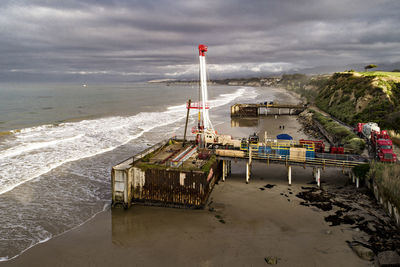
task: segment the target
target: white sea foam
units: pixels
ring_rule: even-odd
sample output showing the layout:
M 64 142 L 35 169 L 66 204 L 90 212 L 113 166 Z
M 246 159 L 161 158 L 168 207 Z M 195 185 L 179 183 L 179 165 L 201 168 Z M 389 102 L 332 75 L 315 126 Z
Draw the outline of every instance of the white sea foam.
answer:
M 169 107 L 165 112 L 142 112 L 133 116 L 122 117 L 120 116 L 74 122 L 64 123 L 57 125 L 45 125 L 23 129 L 14 133 L 14 138 L 7 141 L 10 148 L 0 152 L 0 194 L 4 193 L 57 167 L 65 163 L 100 154 L 114 149 L 135 139 L 157 127 L 169 125 L 183 119 L 185 115 L 185 104 Z M 210 107 L 213 108 L 225 105 L 244 95 L 250 88 L 239 88 L 233 93 L 220 95 L 217 99 L 209 101 Z

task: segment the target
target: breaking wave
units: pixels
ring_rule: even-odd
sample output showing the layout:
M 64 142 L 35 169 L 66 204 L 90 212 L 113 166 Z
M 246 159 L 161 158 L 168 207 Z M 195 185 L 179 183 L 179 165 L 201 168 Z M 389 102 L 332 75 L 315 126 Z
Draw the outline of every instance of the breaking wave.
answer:
M 0 153 L 0 195 L 20 185 L 66 163 L 93 156 L 110 151 L 139 137 L 155 128 L 168 125 L 183 119 L 185 115 L 185 104 L 168 107 L 164 112 L 142 112 L 132 116 L 124 116 L 107 117 L 98 119 L 64 123 L 57 125 L 45 125 L 18 130 L 13 132 L 12 138 L 6 139 L 3 143 L 7 149 L 3 149 Z M 229 103 L 249 92 L 250 88 L 240 88 L 232 93 L 223 94 L 209 102 L 211 108 L 215 108 Z M 255 91 L 251 95 L 255 96 Z

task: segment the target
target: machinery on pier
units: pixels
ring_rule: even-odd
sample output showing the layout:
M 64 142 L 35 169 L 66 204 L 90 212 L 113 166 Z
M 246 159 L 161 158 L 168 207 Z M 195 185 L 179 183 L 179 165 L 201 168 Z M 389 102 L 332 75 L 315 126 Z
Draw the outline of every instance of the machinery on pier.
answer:
M 196 141 L 201 149 L 207 147 L 206 136 L 213 136 L 210 138 L 214 138 L 215 134 L 212 124 L 209 117 L 209 110 L 208 97 L 207 82 L 206 67 L 205 54 L 208 50 L 207 46 L 201 43 L 198 47 L 199 51 L 199 55 L 200 77 L 199 97 L 199 101 L 191 104 L 187 107 L 190 109 L 198 109 L 198 125 L 192 128 L 192 133 L 196 135 Z
M 207 158 L 210 153 L 209 149 L 223 149 L 241 151 L 247 153 L 251 151 L 261 157 L 275 155 L 280 158 L 293 157 L 308 159 L 320 158 L 340 158 L 347 159 L 348 156 L 341 156 L 338 154 L 343 154 L 343 147 L 331 147 L 328 153 L 325 152 L 325 146 L 323 140 L 304 140 L 296 141 L 290 136 L 286 134 L 281 134 L 277 136 L 277 140 L 267 139 L 266 136 L 264 142 L 260 141 L 258 135 L 255 133 L 248 138 L 236 139 L 229 135 L 218 134 L 213 127 L 209 114 L 210 106 L 208 102 L 207 74 L 206 67 L 206 54 L 208 47 L 203 44 L 198 45 L 199 55 L 199 78 L 200 82 L 199 87 L 199 101 L 193 103 L 189 101 L 187 109 L 198 109 L 198 119 L 197 126 L 192 128 L 192 133 L 196 135 L 196 140 L 199 150 L 199 158 Z
M 217 133 L 214 129 L 212 123 L 210 119 L 209 112 L 210 107 L 208 101 L 207 75 L 206 66 L 206 61 L 205 57 L 208 50 L 207 46 L 203 44 L 198 45 L 199 55 L 199 62 L 200 74 L 199 81 L 200 79 L 199 94 L 199 101 L 192 103 L 187 107 L 190 109 L 198 109 L 198 125 L 192 128 L 192 133 L 196 135 L 196 141 L 199 145 L 200 148 L 206 148 L 210 146 L 220 145 L 224 146 L 235 147 L 240 148 L 240 140 L 232 138 L 230 135 L 222 135 Z

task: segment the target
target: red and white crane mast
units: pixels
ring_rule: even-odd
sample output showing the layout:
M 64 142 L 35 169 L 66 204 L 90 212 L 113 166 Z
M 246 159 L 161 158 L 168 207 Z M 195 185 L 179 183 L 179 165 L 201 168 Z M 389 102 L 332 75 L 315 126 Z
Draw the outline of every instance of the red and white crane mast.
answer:
M 212 131 L 213 133 L 213 127 L 211 121 L 210 121 L 208 105 L 208 97 L 206 67 L 205 52 L 209 51 L 208 50 L 208 48 L 205 44 L 200 44 L 198 47 L 199 51 L 200 73 L 201 96 L 201 101 L 200 99 L 202 114 L 202 119 L 204 130 L 204 132 L 208 131 Z

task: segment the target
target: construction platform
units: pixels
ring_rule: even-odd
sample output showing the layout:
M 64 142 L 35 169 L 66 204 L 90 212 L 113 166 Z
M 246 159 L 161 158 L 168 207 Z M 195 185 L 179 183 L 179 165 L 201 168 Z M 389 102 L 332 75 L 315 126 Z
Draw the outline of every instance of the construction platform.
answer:
M 266 147 L 258 146 L 258 150 L 252 148 L 257 146 L 253 144 L 245 151 L 237 149 L 212 149 L 202 150 L 197 147 L 194 141 L 187 141 L 183 146 L 183 140 L 173 139 L 168 139 L 153 146 L 113 167 L 111 175 L 112 179 L 112 206 L 121 205 L 126 208 L 130 207 L 132 203 L 141 203 L 151 205 L 175 207 L 201 208 L 205 205 L 215 183 L 221 176 L 223 181 L 231 172 L 232 161 L 246 161 L 246 183 L 250 182 L 252 162 L 258 162 L 266 164 L 277 164 L 286 165 L 288 172 L 288 185 L 292 183 L 292 166 L 312 167 L 315 180 L 320 187 L 321 171 L 328 167 L 335 168 L 340 168 L 344 171 L 352 168 L 357 165 L 365 163 L 365 159 L 357 155 L 318 153 L 314 153 L 313 149 L 290 146 L 285 148 L 270 144 L 267 148 L 273 148 L 267 152 Z
M 231 117 L 254 117 L 272 115 L 296 115 L 300 113 L 306 109 L 307 105 L 297 104 L 292 104 L 277 103 L 273 104 L 235 104 L 231 106 Z
M 216 181 L 221 174 L 222 167 L 221 162 L 217 160 L 215 155 L 199 152 L 194 141 L 187 141 L 183 146 L 183 141 L 173 138 L 161 142 L 113 167 L 111 176 L 112 178 L 112 206 L 121 205 L 126 208 L 130 207 L 132 203 L 140 203 L 152 205 L 178 207 L 200 208 L 204 206 Z

